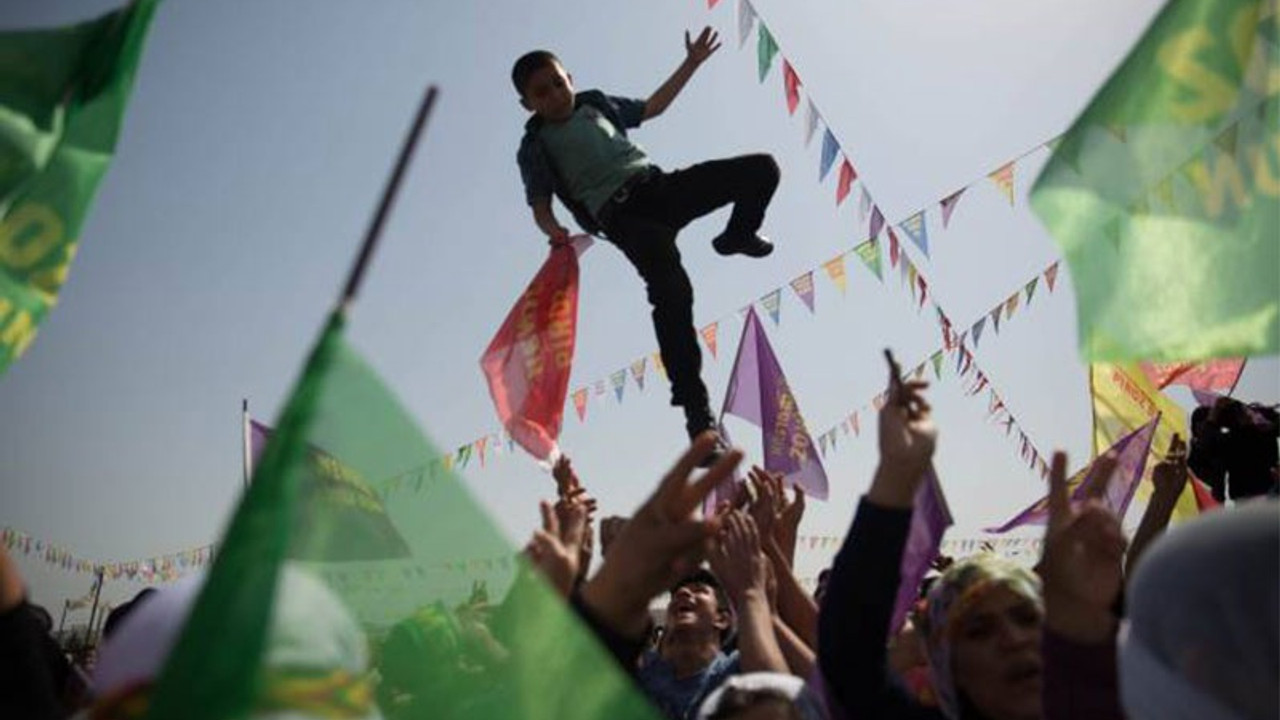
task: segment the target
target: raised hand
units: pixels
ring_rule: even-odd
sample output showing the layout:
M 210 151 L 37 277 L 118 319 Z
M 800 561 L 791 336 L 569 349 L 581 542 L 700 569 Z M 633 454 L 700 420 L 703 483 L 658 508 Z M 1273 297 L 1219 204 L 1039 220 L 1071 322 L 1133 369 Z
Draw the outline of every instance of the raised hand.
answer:
M 648 621 L 647 610 L 650 600 L 668 588 L 702 561 L 709 541 L 719 528 L 718 518 L 698 519 L 696 511 L 708 493 L 720 482 L 730 476 L 743 455 L 738 449 L 729 451 L 696 481 L 690 483 L 690 477 L 699 461 L 712 449 L 715 439 L 708 434 L 695 441 L 660 482 L 656 491 L 625 524 L 610 544 L 601 569 L 583 588 L 582 599 L 602 620 L 616 631 L 632 636 L 642 633 Z
M 1096 461 L 1102 464 L 1093 475 L 1099 479 L 1089 489 L 1090 497 L 1078 509 L 1071 506 L 1066 476 L 1066 455 L 1057 451 L 1052 459 L 1049 494 L 1049 516 L 1042 559 L 1039 569 L 1043 579 L 1047 621 L 1054 630 L 1067 637 L 1082 642 L 1102 642 L 1116 628 L 1111 609 L 1123 582 L 1123 564 L 1126 542 L 1119 521 L 1100 499 L 1105 494 L 1107 481 L 1114 469 L 1115 460 L 1105 455 Z
M 924 380 L 911 380 L 904 382 L 901 378 L 901 368 L 887 349 L 885 355 L 890 371 L 887 401 L 879 413 L 878 423 L 881 464 L 890 464 L 922 473 L 931 461 L 936 446 L 937 430 L 931 415 L 931 407 L 924 397 L 922 392 L 930 386 Z
M 536 530 L 524 552 L 534 566 L 538 568 L 551 585 L 563 596 L 568 597 L 579 572 L 581 560 L 581 548 L 585 531 L 587 512 L 584 504 L 572 502 L 565 504 L 564 512 L 559 512 L 544 500 L 540 505 L 543 521 L 542 530 Z M 561 524 L 562 515 L 566 522 Z
M 936 447 L 937 433 L 931 414 L 931 407 L 922 394 L 929 384 L 921 380 L 902 381 L 901 368 L 887 349 L 885 355 L 889 368 L 888 398 L 879 413 L 878 424 L 880 463 L 868 497 L 872 502 L 885 507 L 908 508 L 913 505 L 915 492 L 931 462 Z
M 1155 493 L 1165 498 L 1176 499 L 1181 493 L 1188 479 L 1187 456 L 1187 447 L 1179 434 L 1175 433 L 1172 438 L 1165 459 L 1154 467 L 1152 478 Z
M 760 537 L 755 521 L 747 514 L 735 510 L 726 514 L 722 520 L 720 531 L 708 556 L 712 570 L 724 586 L 735 605 L 740 605 L 748 592 L 756 591 L 767 598 L 768 572 L 768 561 L 761 550 Z
M 719 36 L 710 26 L 705 26 L 695 41 L 691 39 L 689 31 L 685 31 L 685 44 L 688 62 L 699 65 L 712 55 L 720 47 Z
M 773 534 L 780 511 L 780 506 L 784 499 L 779 494 L 781 479 L 754 465 L 748 475 L 748 481 L 754 491 L 754 496 L 749 505 L 750 514 L 761 537 L 768 538 Z

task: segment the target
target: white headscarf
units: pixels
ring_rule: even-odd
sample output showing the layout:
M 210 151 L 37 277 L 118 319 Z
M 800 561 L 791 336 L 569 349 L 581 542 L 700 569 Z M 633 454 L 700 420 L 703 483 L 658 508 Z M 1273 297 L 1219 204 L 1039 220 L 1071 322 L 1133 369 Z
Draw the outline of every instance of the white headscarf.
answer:
M 1120 636 L 1119 661 L 1123 704 L 1131 720 L 1274 720 L 1280 716 L 1280 505 L 1273 501 L 1255 501 L 1231 510 L 1218 511 L 1174 529 L 1158 541 L 1144 557 L 1131 582 L 1127 599 L 1129 619 Z

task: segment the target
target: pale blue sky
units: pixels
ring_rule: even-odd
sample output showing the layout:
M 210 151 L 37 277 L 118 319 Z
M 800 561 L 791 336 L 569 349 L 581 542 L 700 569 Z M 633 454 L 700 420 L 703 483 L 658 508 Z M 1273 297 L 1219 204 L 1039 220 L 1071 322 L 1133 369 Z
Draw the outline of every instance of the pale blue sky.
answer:
M 118 151 L 87 224 L 69 284 L 29 353 L 0 380 L 0 521 L 95 559 L 136 559 L 214 541 L 240 488 L 240 398 L 270 422 L 339 286 L 422 88 L 438 82 L 442 97 L 353 316 L 350 336 L 440 446 L 452 447 L 498 428 L 476 361 L 546 250 L 523 202 L 514 155 L 524 117 L 507 78 L 514 57 L 537 46 L 557 51 L 581 87 L 643 97 L 656 88 L 683 57 L 682 33 L 711 23 L 725 35 L 725 47 L 703 67 L 668 113 L 633 136 L 665 168 L 748 151 L 772 152 L 784 175 L 765 227 L 779 247 L 766 261 L 717 257 L 708 246 L 725 215 L 694 224 L 682 235 L 682 252 L 695 285 L 699 323 L 725 316 L 862 240 L 856 197 L 836 210 L 833 178 L 817 184 L 818 142 L 803 147 L 803 112 L 787 116 L 779 66 L 757 83 L 754 37 L 739 51 L 734 0 L 643 3 L 573 0 L 473 3 L 165 0 L 157 13 Z M 933 258 L 910 252 L 957 323 L 971 322 L 1055 259 L 1059 252 L 1025 204 L 1025 192 L 1046 154 L 1042 149 L 1019 164 L 1014 209 L 984 180 L 966 193 L 947 231 L 940 228 L 937 200 L 1063 130 L 1134 41 L 1160 3 L 1093 0 L 930 2 L 919 0 L 759 0 L 756 5 L 890 222 L 928 206 Z M 905 364 L 920 361 L 939 344 L 935 321 L 917 312 L 894 274 L 882 285 L 852 262 L 846 298 L 819 274 L 814 316 L 785 288 L 781 326 L 765 324 L 811 428 L 826 428 L 868 401 L 884 384 L 879 348 L 893 346 Z M 1075 351 L 1074 302 L 1065 265 L 1057 294 L 1040 291 L 998 337 L 988 329 L 976 357 L 1041 450 L 1063 447 L 1082 460 L 1091 436 L 1086 373 Z M 562 442 L 607 513 L 630 513 L 685 443 L 680 413 L 666 404 L 666 385 L 651 375 L 645 391 L 592 398 L 585 425 L 569 413 Z M 986 397 L 967 398 L 951 376 L 933 394 L 943 434 L 937 464 L 962 536 L 1008 516 L 1038 495 L 1044 486 L 1018 461 L 1016 444 L 986 422 Z M 572 387 L 599 379 L 656 349 L 640 281 L 620 253 L 603 242 L 584 257 L 579 342 Z M 527 458 L 506 456 L 466 472 L 467 482 L 516 541 L 526 538 L 551 483 Z M 842 534 L 875 460 L 873 434 L 827 456 L 833 499 L 812 504 L 803 535 Z M 0 28 L 46 25 L 90 17 L 117 4 L 109 0 L 12 0 L 0 6 Z M 54 608 L 89 579 L 26 562 L 35 599 Z M 1280 398 L 1276 362 L 1251 363 L 1238 394 L 1274 403 Z M 722 326 L 720 361 L 707 361 L 705 378 L 719 404 L 740 326 L 736 319 Z M 800 572 L 812 575 L 829 557 L 805 551 Z M 735 437 L 757 458 L 759 437 L 735 425 Z M 127 597 L 135 586 L 108 584 L 106 598 Z

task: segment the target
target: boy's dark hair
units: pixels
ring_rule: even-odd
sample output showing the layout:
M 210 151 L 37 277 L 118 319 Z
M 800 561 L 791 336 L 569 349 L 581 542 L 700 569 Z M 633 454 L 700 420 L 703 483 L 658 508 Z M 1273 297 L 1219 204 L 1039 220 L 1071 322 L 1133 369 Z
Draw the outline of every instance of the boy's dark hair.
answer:
M 681 578 L 669 591 L 673 594 L 684 586 L 695 584 L 705 585 L 712 589 L 717 599 L 718 609 L 724 612 L 733 612 L 726 592 L 719 580 L 711 571 L 705 568 L 700 568 Z
M 535 50 L 525 54 L 518 59 L 513 66 L 511 78 L 517 92 L 523 97 L 527 85 L 530 79 L 535 72 L 545 67 L 563 66 L 557 56 L 547 50 Z

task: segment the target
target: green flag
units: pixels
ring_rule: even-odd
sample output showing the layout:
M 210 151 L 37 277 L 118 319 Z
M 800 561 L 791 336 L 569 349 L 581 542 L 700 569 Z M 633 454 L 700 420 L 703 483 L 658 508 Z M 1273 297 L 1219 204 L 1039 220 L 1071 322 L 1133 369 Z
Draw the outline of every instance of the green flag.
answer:
M 122 118 L 147 31 L 157 0 L 137 0 L 126 8 L 87 23 L 60 29 L 0 33 L 0 373 L 20 356 L 35 336 L 36 328 L 55 303 L 74 257 L 88 207 L 113 154 Z
M 147 718 L 227 720 L 269 710 L 343 718 L 656 718 L 655 713 L 627 676 L 565 602 L 528 568 L 379 379 L 344 341 L 342 316 L 334 314 L 306 363 L 224 537 L 205 584 L 154 691 Z M 314 652 L 300 650 L 296 631 L 281 632 L 281 608 L 298 607 L 308 584 L 295 582 L 300 573 L 322 586 L 361 625 L 375 667 L 338 672 Z M 350 497 L 381 517 L 378 532 L 369 532 L 368 521 L 334 509 L 333 492 L 317 492 L 310 484 L 331 482 L 313 466 L 318 448 L 344 477 L 357 478 L 381 498 L 374 504 L 362 489 Z M 316 615 L 314 637 L 325 637 L 330 613 Z M 388 553 L 384 522 L 395 532 L 396 552 Z
M 1086 359 L 1112 361 L 1138 359 L 1176 361 L 1280 352 L 1280 71 L 1275 3 L 1262 0 L 1170 0 L 1126 59 L 1068 131 L 1031 191 L 1032 206 L 1065 252 L 1076 291 L 1081 353 Z

